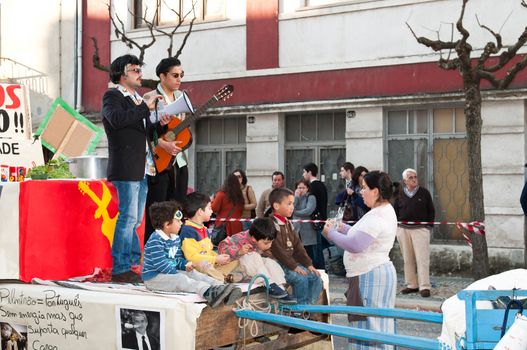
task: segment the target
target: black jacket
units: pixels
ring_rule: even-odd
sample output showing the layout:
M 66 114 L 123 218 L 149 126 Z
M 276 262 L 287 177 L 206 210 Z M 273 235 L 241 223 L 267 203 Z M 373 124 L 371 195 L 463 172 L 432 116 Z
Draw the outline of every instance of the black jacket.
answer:
M 398 219 L 400 221 L 412 221 L 431 222 L 435 220 L 435 210 L 432 198 L 430 192 L 426 189 L 420 186 L 413 198 L 410 198 L 404 193 L 403 186 L 401 186 L 399 195 L 397 196 L 393 205 Z M 412 225 L 410 227 L 416 228 L 417 227 L 422 227 L 423 225 Z M 432 225 L 425 225 L 423 226 L 434 226 Z
M 126 349 L 139 349 L 139 345 L 137 343 L 137 339 L 134 331 L 129 333 L 126 333 L 122 335 L 122 347 Z M 151 349 L 152 350 L 159 350 L 160 348 L 160 343 L 158 338 L 153 334 L 152 334 L 147 330 L 148 337 Z
M 141 181 L 144 177 L 145 171 L 146 149 L 146 137 L 145 120 L 147 129 L 152 127 L 149 119 L 150 111 L 144 102 L 138 105 L 129 97 L 125 97 L 118 89 L 110 89 L 105 92 L 103 97 L 102 120 L 108 140 L 109 159 L 108 161 L 107 178 L 111 181 Z
M 315 180 L 310 183 L 310 193 L 316 197 L 316 208 L 315 212 L 320 213 L 320 220 L 327 220 L 327 204 L 328 202 L 327 189 L 324 183 L 319 180 Z

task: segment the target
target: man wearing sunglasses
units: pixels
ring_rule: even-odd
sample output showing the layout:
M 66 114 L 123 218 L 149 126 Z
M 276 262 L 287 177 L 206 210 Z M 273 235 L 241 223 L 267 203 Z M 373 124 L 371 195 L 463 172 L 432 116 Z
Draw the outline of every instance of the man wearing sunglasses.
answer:
M 187 159 L 185 154 L 178 145 L 178 141 L 167 141 L 160 137 L 156 140 L 160 143 L 158 145 L 168 153 L 176 157 L 174 166 L 170 166 L 162 172 L 158 172 L 155 176 L 147 176 L 148 184 L 148 193 L 146 203 L 146 210 L 148 211 L 151 204 L 155 202 L 161 202 L 171 200 L 176 200 L 181 203 L 185 200 L 188 183 L 188 174 Z M 159 77 L 160 81 L 156 89 L 145 94 L 143 98 L 148 98 L 151 96 L 160 95 L 164 98 L 159 102 L 167 104 L 174 102 L 183 93 L 179 90 L 184 73 L 180 60 L 174 57 L 170 57 L 161 60 L 156 69 L 156 75 Z M 154 230 L 148 216 L 147 215 L 144 242 L 146 243 L 150 235 Z
M 160 99 L 161 95 L 153 95 L 145 99 L 141 98 L 137 91 L 141 84 L 142 78 L 141 61 L 134 55 L 125 55 L 115 59 L 110 65 L 110 79 L 116 86 L 106 91 L 103 97 L 102 120 L 107 137 L 109 158 L 107 172 L 107 177 L 117 190 L 119 202 L 119 214 L 116 224 L 112 247 L 112 281 L 118 282 L 141 283 L 141 277 L 132 271 L 132 266 L 140 264 L 141 252 L 136 230 L 142 221 L 147 193 L 146 173 L 155 174 L 153 160 L 146 157 L 148 145 L 146 135 L 148 129 L 159 128 L 169 122 L 170 116 L 162 115 L 159 122 L 151 121 L 149 111 L 155 108 L 156 100 Z

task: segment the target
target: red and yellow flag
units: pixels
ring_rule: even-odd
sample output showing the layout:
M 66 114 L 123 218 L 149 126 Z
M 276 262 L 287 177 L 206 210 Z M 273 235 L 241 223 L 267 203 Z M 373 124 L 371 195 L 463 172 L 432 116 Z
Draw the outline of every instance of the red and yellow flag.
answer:
M 88 181 L 66 180 L 46 180 L 44 181 L 28 181 L 20 183 L 19 210 L 19 268 L 21 280 L 29 281 L 34 277 L 45 279 L 63 279 L 90 274 L 97 268 L 108 269 L 112 267 L 111 248 L 118 211 L 117 192 L 110 182 L 99 180 Z M 143 226 L 138 229 L 140 242 L 143 242 Z

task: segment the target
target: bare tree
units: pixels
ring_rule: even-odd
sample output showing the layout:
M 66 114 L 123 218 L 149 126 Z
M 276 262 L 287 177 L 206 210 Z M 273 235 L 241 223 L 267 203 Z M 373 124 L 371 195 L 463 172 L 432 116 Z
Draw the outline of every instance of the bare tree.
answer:
M 168 57 L 172 57 L 174 41 L 174 37 L 181 26 L 191 15 L 192 17 L 189 23 L 188 28 L 176 53 L 173 57 L 178 58 L 182 52 L 192 31 L 194 22 L 196 20 L 195 11 L 195 2 L 192 3 L 192 7 L 187 13 L 183 15 L 177 10 L 168 6 L 164 0 L 156 0 L 156 8 L 150 19 L 148 8 L 141 14 L 136 14 L 129 10 L 129 12 L 136 22 L 143 21 L 149 32 L 149 42 L 141 44 L 127 35 L 127 31 L 123 22 L 117 13 L 113 14 L 111 4 L 107 4 L 109 16 L 116 36 L 119 39 L 130 49 L 137 49 L 139 52 L 138 58 L 143 63 L 146 50 L 153 46 L 157 40 L 155 32 L 161 33 L 169 38 L 169 46 L 167 49 Z M 177 21 L 171 31 L 159 28 L 157 24 L 159 16 L 159 12 L 161 1 L 171 11 L 176 14 Z M 94 53 L 92 57 L 93 66 L 98 69 L 104 71 L 109 72 L 109 65 L 103 65 L 100 60 L 98 44 L 96 38 L 91 37 L 94 47 Z M 143 79 L 142 85 L 153 89 L 157 84 L 157 80 Z
M 178 19 L 178 23 L 175 25 L 171 31 L 166 31 L 156 27 L 155 28 L 156 31 L 168 37 L 170 43 L 167 49 L 168 57 L 172 57 L 173 43 L 173 39 L 176 32 L 180 27 L 187 17 L 194 13 L 195 7 L 195 2 L 192 3 L 192 8 L 182 17 L 180 12 L 176 11 L 172 8 L 169 8 L 165 1 L 162 2 L 176 15 Z M 195 14 L 189 23 L 189 27 L 177 52 L 176 53 L 175 58 L 178 58 L 182 51 L 192 30 L 193 24 L 196 19 Z
M 481 156 L 481 129 L 482 125 L 481 110 L 482 101 L 481 94 L 481 84 L 482 80 L 488 81 L 496 89 L 506 89 L 517 75 L 527 64 L 527 55 L 512 65 L 512 59 L 516 56 L 518 51 L 527 41 L 527 26 L 514 44 L 510 46 L 504 46 L 500 35 L 478 21 L 479 26 L 492 35 L 494 41 L 487 42 L 480 56 L 476 58 L 472 58 L 473 47 L 468 41 L 470 34 L 463 24 L 464 16 L 468 0 L 463 0 L 460 16 L 455 26 L 461 38 L 457 40 L 443 41 L 439 39 L 433 40 L 423 37 L 418 37 L 409 25 L 407 24 L 417 42 L 441 53 L 438 65 L 444 70 L 458 70 L 462 78 L 465 103 L 464 109 L 466 121 L 468 155 L 469 191 L 470 212 L 473 220 L 483 222 L 485 217 L 484 208 Z M 489 275 L 489 267 L 487 243 L 484 235 L 474 234 L 472 241 L 473 260 L 472 269 L 474 278 L 478 279 Z M 442 56 L 443 49 L 449 52 L 447 57 Z M 527 7 L 525 0 L 521 0 L 521 6 Z M 451 51 L 455 51 L 455 57 L 451 58 Z M 506 74 L 499 74 L 504 70 Z M 501 79 L 496 76 L 503 76 Z

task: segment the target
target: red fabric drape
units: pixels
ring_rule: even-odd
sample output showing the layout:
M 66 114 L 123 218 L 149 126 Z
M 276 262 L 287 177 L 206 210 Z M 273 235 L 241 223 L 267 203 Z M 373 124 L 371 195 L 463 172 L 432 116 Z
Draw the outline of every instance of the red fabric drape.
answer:
M 46 180 L 42 181 L 27 181 L 20 184 L 20 202 L 19 219 L 20 223 L 19 248 L 20 280 L 29 281 L 34 277 L 45 279 L 65 279 L 76 276 L 91 274 L 95 267 L 112 268 L 110 239 L 113 239 L 113 232 L 118 211 L 117 194 L 115 188 L 108 182 L 100 180 L 87 181 L 65 180 Z M 145 229 L 140 227 L 140 243 Z

